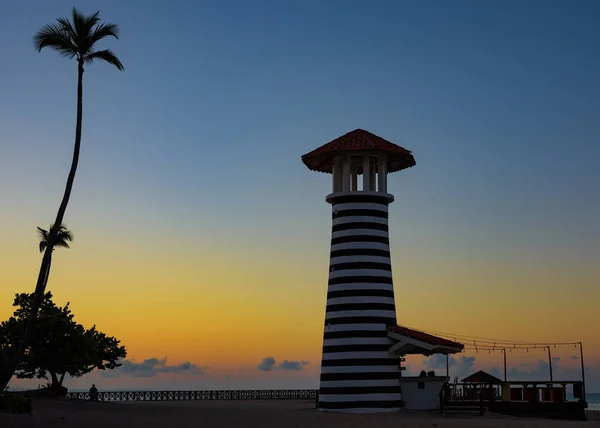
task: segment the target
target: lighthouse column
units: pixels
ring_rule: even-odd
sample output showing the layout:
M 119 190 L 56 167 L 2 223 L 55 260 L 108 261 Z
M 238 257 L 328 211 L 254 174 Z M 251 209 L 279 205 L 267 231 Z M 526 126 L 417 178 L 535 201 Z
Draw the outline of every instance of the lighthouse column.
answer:
M 332 231 L 329 274 L 320 382 L 319 409 L 324 411 L 364 413 L 369 412 L 395 411 L 401 408 L 401 397 L 399 379 L 400 373 L 397 359 L 388 357 L 388 349 L 392 344 L 387 333 L 387 327 L 396 325 L 396 316 L 388 231 L 388 207 L 394 197 L 387 193 L 385 157 L 371 153 L 338 156 L 333 161 L 333 191 L 326 199 L 332 206 Z M 362 189 L 358 190 L 357 182 L 353 176 L 358 173 L 362 174 Z
M 412 153 L 404 148 L 362 129 L 355 129 L 302 156 L 302 161 L 310 170 L 333 174 L 332 191 L 326 198 L 332 206 L 332 228 L 329 273 L 322 353 L 320 388 L 318 408 L 322 411 L 362 413 L 392 411 L 402 408 L 399 360 L 389 355 L 389 348 L 394 344 L 392 326 L 396 326 L 396 315 L 390 253 L 388 226 L 388 207 L 394 198 L 387 191 L 387 174 L 413 167 L 416 163 Z

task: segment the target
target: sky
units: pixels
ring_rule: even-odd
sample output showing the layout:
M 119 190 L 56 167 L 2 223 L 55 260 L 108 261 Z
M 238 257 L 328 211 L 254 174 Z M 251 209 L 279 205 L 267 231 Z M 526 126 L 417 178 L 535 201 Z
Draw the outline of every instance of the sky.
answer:
M 86 14 L 100 9 L 102 19 L 120 24 L 120 39 L 101 43 L 116 53 L 126 67 L 123 73 L 104 63 L 93 63 L 84 73 L 84 116 L 81 160 L 65 223 L 76 237 L 70 250 L 56 250 L 48 287 L 59 305 L 69 302 L 78 322 L 119 338 L 129 351 L 126 364 L 108 375 L 93 373 L 68 385 L 80 388 L 96 380 L 101 389 L 282 387 L 315 388 L 318 383 L 327 280 L 331 217 L 325 197 L 331 190 L 331 177 L 307 170 L 300 156 L 355 128 L 365 129 L 413 151 L 417 166 L 389 176 L 388 189 L 397 199 L 390 207 L 390 237 L 399 323 L 424 330 L 515 341 L 583 342 L 589 390 L 600 392 L 600 333 L 596 326 L 600 271 L 600 191 L 600 143 L 600 3 L 592 0 L 418 1 L 217 0 L 192 2 L 81 0 L 75 5 Z M 11 316 L 14 293 L 33 291 L 40 261 L 35 227 L 49 225 L 55 217 L 71 159 L 75 124 L 76 64 L 51 51 L 35 52 L 31 37 L 43 25 L 70 14 L 73 2 L 33 0 L 0 4 L 0 37 L 4 61 L 0 63 L 0 231 L 6 243 L 0 247 L 0 318 Z M 456 357 L 453 374 L 480 369 L 499 370 L 501 356 L 480 353 Z M 544 356 L 522 351 L 509 365 L 516 377 L 543 369 Z M 556 350 L 566 377 L 578 376 L 577 348 Z M 438 364 L 419 357 L 410 361 L 411 371 Z

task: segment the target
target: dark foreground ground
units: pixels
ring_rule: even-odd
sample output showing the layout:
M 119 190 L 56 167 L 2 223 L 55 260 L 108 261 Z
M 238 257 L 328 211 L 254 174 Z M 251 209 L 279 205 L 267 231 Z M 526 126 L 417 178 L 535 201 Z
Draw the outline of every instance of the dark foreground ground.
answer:
M 596 413 L 586 422 L 562 421 L 518 418 L 491 414 L 481 417 L 442 416 L 426 413 L 401 412 L 397 413 L 366 415 L 330 414 L 318 413 L 314 407 L 314 401 L 271 400 L 257 401 L 200 401 L 115 403 L 44 400 L 35 401 L 33 416 L 0 414 L 0 428 L 47 428 L 60 427 L 77 428 L 159 427 L 178 428 L 194 427 L 211 428 L 310 428 L 314 427 L 333 428 L 423 428 L 427 427 L 456 428 L 486 427 L 491 428 L 517 427 L 548 428 L 600 427 L 600 419 Z

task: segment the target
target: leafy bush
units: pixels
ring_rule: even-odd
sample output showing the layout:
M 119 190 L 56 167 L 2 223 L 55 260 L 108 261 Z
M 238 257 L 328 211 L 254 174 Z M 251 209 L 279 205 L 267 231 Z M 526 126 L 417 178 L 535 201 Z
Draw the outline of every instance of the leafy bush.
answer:
M 33 401 L 31 396 L 21 394 L 4 392 L 0 397 L 0 413 L 27 414 L 31 415 L 33 406 Z
M 62 386 L 52 386 L 45 388 L 41 388 L 32 391 L 35 397 L 63 397 L 67 395 L 68 389 Z

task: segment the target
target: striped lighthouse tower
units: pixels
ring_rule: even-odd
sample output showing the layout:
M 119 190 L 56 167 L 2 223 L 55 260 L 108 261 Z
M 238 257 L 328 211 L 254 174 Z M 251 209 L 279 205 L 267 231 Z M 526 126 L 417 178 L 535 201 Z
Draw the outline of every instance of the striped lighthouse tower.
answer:
M 302 160 L 309 169 L 333 174 L 332 193 L 325 198 L 332 206 L 332 231 L 329 276 L 324 330 L 319 397 L 319 409 L 323 411 L 360 413 L 393 411 L 401 409 L 400 372 L 398 358 L 389 357 L 388 350 L 393 342 L 388 336 L 388 327 L 397 326 L 390 254 L 388 219 L 388 206 L 395 199 L 387 191 L 387 174 L 416 165 L 411 152 L 364 130 L 356 129 L 303 156 Z

